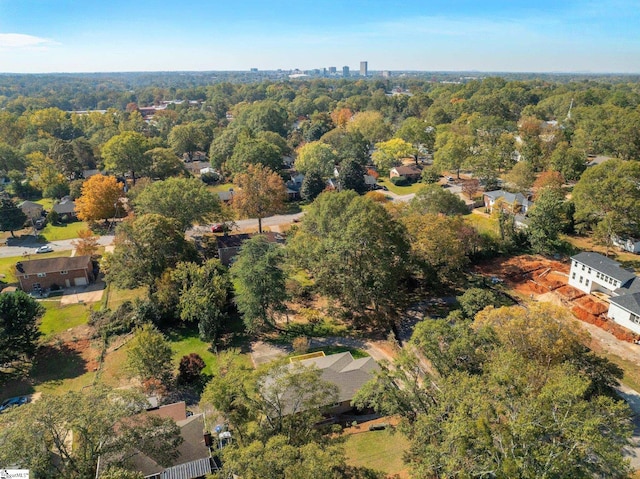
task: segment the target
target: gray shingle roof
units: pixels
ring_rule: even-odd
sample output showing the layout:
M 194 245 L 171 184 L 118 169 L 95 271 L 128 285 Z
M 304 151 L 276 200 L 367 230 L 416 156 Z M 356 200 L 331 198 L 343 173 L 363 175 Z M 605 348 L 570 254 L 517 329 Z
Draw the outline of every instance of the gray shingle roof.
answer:
M 61 202 L 54 205 L 53 208 L 54 211 L 59 214 L 71 214 L 75 213 L 75 202 L 71 201 L 64 201 L 66 202 Z
M 579 262 L 619 281 L 624 285 L 628 281 L 632 280 L 636 277 L 634 273 L 628 271 L 619 266 L 620 264 L 598 253 L 592 252 L 583 252 L 571 257 L 571 259 Z
M 516 203 L 525 206 L 529 206 L 530 203 L 525 196 L 521 193 L 516 193 L 516 194 L 503 190 L 496 190 L 492 191 L 483 193 L 491 199 L 495 201 L 501 198 L 507 203 L 512 204 Z
M 636 277 L 626 283 L 620 288 L 616 289 L 614 292 L 619 295 L 623 295 L 640 292 L 640 277 Z
M 352 399 L 360 388 L 373 377 L 374 372 L 379 370 L 379 366 L 373 358 L 369 357 L 354 359 L 350 352 L 345 352 L 322 357 L 308 359 L 300 361 L 300 364 L 307 366 L 314 366 L 322 371 L 322 379 L 335 384 L 338 388 L 338 402 L 348 401 Z
M 610 297 L 610 303 L 614 304 L 620 307 L 637 315 L 640 315 L 640 291 L 632 294 L 626 294 L 621 296 L 615 297 Z

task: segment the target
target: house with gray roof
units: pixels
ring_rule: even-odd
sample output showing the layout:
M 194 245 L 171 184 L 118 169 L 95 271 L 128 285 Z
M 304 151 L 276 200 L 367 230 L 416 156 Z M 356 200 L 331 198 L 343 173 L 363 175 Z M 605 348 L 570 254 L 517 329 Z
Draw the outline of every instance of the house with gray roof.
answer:
M 574 287 L 588 294 L 594 291 L 599 291 L 609 295 L 616 295 L 615 291 L 621 288 L 623 289 L 636 278 L 635 274 L 621 267 L 619 263 L 608 258 L 598 253 L 592 252 L 581 252 L 571 258 L 571 267 L 569 275 L 569 285 Z
M 483 200 L 485 208 L 488 212 L 493 212 L 493 208 L 498 205 L 514 214 L 521 214 L 525 215 L 533 204 L 526 196 L 521 193 L 513 193 L 503 190 L 494 190 L 496 191 L 485 192 L 483 196 Z
M 344 413 L 352 409 L 351 402 L 358 390 L 373 377 L 380 368 L 376 361 L 371 357 L 354 359 L 350 352 L 346 352 L 311 358 L 291 362 L 291 369 L 297 364 L 307 367 L 318 368 L 321 372 L 321 379 L 335 385 L 338 393 L 336 403 L 328 404 L 329 408 L 328 413 L 334 415 Z
M 588 294 L 595 292 L 604 293 L 609 296 L 609 307 L 607 316 L 619 324 L 636 333 L 640 334 L 640 278 L 632 272 L 622 268 L 620 264 L 598 253 L 592 252 L 581 252 L 571 258 L 571 265 L 568 284 Z

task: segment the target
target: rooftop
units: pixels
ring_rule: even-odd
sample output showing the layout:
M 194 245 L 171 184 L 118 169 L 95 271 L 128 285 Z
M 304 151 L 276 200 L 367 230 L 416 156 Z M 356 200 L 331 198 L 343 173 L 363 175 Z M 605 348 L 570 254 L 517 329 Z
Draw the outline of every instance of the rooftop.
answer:
M 619 263 L 608 258 L 598 253 L 592 252 L 582 252 L 570 258 L 576 261 L 600 272 L 616 280 L 620 281 L 623 285 L 637 276 L 635 274 L 622 268 Z
M 614 304 L 636 315 L 640 315 L 640 292 L 629 294 L 625 294 L 621 296 L 613 297 L 609 299 L 610 303 Z
M 41 259 L 37 259 L 25 261 L 20 261 L 16 263 L 16 270 L 21 275 L 43 273 L 50 273 L 64 271 L 85 269 L 86 268 L 91 268 L 91 256 L 77 256 L 75 257 L 58 257 Z

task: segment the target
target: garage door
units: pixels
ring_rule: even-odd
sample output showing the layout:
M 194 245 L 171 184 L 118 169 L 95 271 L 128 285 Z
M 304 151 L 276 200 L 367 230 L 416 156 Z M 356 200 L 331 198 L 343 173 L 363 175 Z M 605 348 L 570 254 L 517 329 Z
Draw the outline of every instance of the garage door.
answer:
M 79 278 L 74 278 L 74 282 L 75 286 L 85 286 L 89 283 L 87 283 L 87 279 L 84 277 L 77 277 Z

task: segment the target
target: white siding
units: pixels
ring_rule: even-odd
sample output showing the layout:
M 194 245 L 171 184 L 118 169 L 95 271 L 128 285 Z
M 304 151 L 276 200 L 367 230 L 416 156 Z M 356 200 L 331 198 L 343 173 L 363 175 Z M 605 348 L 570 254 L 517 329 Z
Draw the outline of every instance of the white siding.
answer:
M 614 304 L 610 304 L 608 312 L 608 317 L 612 319 L 617 323 L 622 326 L 640 335 L 640 324 L 632 321 L 630 312 Z
M 611 278 L 588 266 L 574 260 L 572 260 L 569 276 L 568 284 L 588 294 L 594 291 L 601 291 L 611 295 L 614 290 L 621 286 L 621 282 Z

